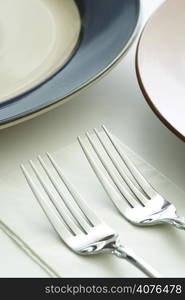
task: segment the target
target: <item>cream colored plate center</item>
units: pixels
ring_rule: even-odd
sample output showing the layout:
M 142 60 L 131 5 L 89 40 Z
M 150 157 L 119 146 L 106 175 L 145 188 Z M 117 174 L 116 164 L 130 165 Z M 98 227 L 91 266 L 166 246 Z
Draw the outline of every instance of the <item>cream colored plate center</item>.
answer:
M 17 96 L 41 83 L 52 75 L 64 65 L 71 55 L 78 41 L 81 25 L 78 9 L 73 0 L 0 0 L 0 103 L 13 97 Z

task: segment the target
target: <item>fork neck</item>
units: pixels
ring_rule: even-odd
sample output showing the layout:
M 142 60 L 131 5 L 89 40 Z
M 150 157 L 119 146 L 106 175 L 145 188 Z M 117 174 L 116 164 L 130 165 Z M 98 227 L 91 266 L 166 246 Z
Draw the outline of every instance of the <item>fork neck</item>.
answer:
M 129 262 L 136 267 L 146 275 L 149 277 L 153 278 L 157 278 L 162 276 L 154 269 L 141 258 L 136 256 L 134 252 L 130 249 L 128 248 L 115 243 L 113 246 L 112 253 L 113 254 L 119 258 L 124 259 L 125 259 Z
M 172 218 L 165 218 L 161 220 L 162 223 L 166 223 L 171 225 L 179 229 L 184 230 L 185 230 L 185 218 L 183 217 L 176 216 Z

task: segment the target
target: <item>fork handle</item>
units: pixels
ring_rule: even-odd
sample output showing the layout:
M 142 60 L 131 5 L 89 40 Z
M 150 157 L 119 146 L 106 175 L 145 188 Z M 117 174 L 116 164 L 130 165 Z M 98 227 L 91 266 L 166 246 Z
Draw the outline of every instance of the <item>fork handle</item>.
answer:
M 149 277 L 153 278 L 157 278 L 162 277 L 161 275 L 141 258 L 137 257 L 134 252 L 130 249 L 123 246 L 116 246 L 116 248 L 111 252 L 115 255 L 120 258 L 126 259 L 129 262 L 140 270 L 146 275 Z
M 161 220 L 165 223 L 167 223 L 174 226 L 179 229 L 184 230 L 185 230 L 185 217 L 181 217 L 177 216 L 178 217 L 171 218 L 167 218 L 163 220 Z

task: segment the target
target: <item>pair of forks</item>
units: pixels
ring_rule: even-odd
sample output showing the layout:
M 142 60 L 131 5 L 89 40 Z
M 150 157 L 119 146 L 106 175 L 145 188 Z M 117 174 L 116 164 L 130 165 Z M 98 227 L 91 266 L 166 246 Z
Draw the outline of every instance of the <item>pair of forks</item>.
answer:
M 110 253 L 127 260 L 134 265 L 149 277 L 161 277 L 161 275 L 150 266 L 142 259 L 136 256 L 132 250 L 120 244 L 119 235 L 112 229 L 99 219 L 95 213 L 88 206 L 79 194 L 75 188 L 66 177 L 52 156 L 48 152 L 46 154 L 50 164 L 54 168 L 52 170 L 42 157 L 38 155 L 38 160 L 55 191 L 55 195 L 51 190 L 35 163 L 31 160 L 30 163 L 32 169 L 45 192 L 45 195 L 41 192 L 27 168 L 23 165 L 20 166 L 32 191 L 46 215 L 56 231 L 69 248 L 79 255 L 89 255 L 103 253 Z M 87 140 L 91 149 L 89 150 L 83 138 L 78 137 L 79 143 L 91 166 L 111 199 L 123 216 L 129 221 L 137 225 L 154 225 L 160 223 L 168 223 L 181 229 L 185 229 L 185 221 L 177 216 L 175 206 L 158 194 L 142 175 L 125 154 L 108 130 L 102 125 L 103 132 L 94 131 L 97 141 L 88 133 L 86 133 Z M 93 157 L 94 153 L 97 156 L 98 162 Z M 67 193 L 64 190 L 66 187 Z

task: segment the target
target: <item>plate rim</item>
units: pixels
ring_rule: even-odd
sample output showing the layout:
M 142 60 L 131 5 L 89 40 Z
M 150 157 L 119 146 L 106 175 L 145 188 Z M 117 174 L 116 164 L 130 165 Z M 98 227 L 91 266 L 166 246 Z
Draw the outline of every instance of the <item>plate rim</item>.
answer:
M 138 4 L 138 14 L 137 16 L 136 25 L 129 39 L 126 44 L 120 52 L 109 65 L 108 65 L 97 74 L 85 83 L 85 84 L 69 94 L 62 98 L 57 100 L 56 102 L 48 105 L 36 111 L 26 115 L 27 116 L 18 117 L 17 119 L 13 120 L 6 121 L 0 124 L 0 130 L 17 125 L 28 120 L 30 120 L 60 106 L 60 105 L 65 104 L 68 100 L 77 95 L 81 93 L 81 92 L 94 84 L 109 73 L 121 60 L 128 52 L 133 44 L 139 32 L 139 30 L 141 26 L 141 22 L 143 14 L 143 6 L 141 0 L 136 0 L 138 1 L 137 6 Z
M 140 71 L 139 64 L 139 53 L 140 47 L 145 30 L 152 20 L 156 13 L 165 3 L 158 8 L 158 9 L 153 12 L 148 20 L 144 26 L 141 32 L 137 45 L 136 49 L 135 62 L 135 66 L 136 74 L 139 86 L 144 97 L 146 101 L 152 110 L 155 114 L 168 129 L 183 141 L 185 142 L 185 135 L 184 135 L 171 124 L 161 113 L 153 102 L 146 89 L 144 85 Z

